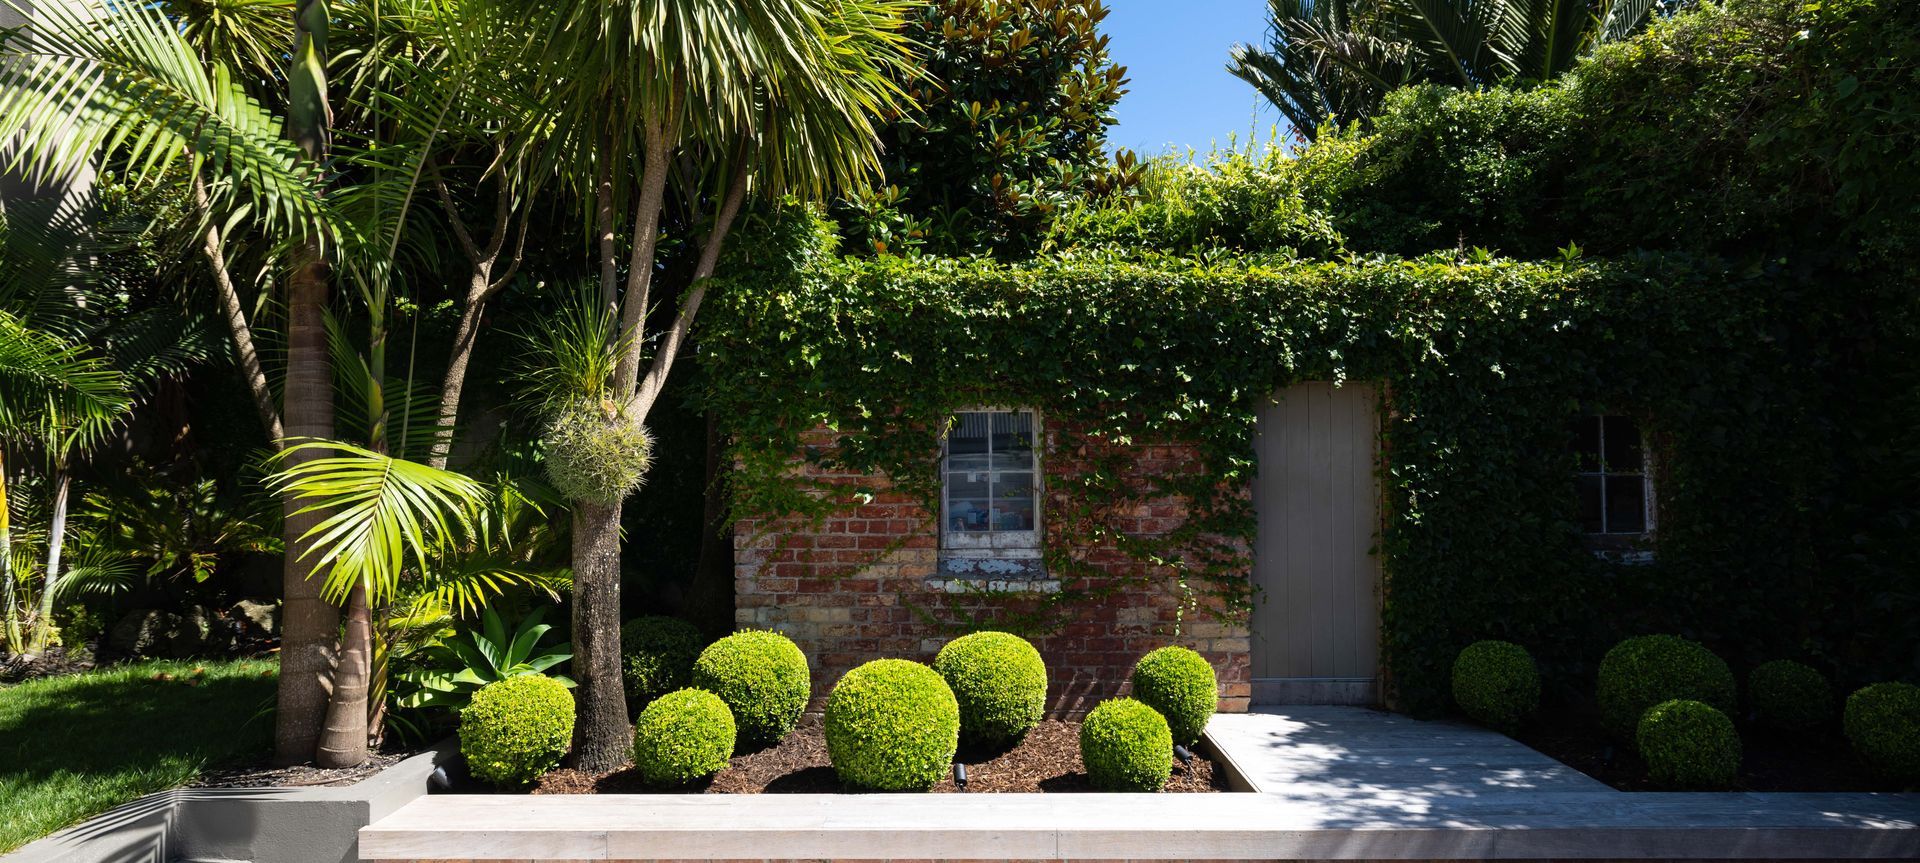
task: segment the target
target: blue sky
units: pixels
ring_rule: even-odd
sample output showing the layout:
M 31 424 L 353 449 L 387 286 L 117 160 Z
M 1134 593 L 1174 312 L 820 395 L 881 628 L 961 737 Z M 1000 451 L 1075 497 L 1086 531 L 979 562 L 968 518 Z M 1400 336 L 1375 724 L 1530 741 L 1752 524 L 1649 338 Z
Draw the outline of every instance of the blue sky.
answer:
M 1205 151 L 1213 141 L 1225 144 L 1229 134 L 1237 133 L 1243 142 L 1254 129 L 1264 140 L 1280 115 L 1247 85 L 1225 71 L 1229 47 L 1237 42 L 1258 42 L 1265 33 L 1266 0 L 1106 0 L 1110 13 L 1103 25 L 1114 61 L 1128 67 L 1131 84 L 1115 110 L 1119 124 L 1108 131 L 1111 148 L 1129 147 L 1146 155 L 1163 152 L 1171 146 Z

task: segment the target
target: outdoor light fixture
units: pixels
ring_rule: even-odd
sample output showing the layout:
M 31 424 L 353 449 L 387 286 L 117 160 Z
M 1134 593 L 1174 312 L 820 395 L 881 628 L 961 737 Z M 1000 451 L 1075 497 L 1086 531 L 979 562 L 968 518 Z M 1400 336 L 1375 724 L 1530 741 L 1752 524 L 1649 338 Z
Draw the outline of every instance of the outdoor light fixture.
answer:
M 964 791 L 968 782 L 968 774 L 965 765 L 957 762 L 953 766 L 954 781 L 959 790 Z
M 1184 764 L 1190 762 L 1194 757 L 1193 753 L 1184 746 L 1176 744 L 1173 748 L 1174 755 Z

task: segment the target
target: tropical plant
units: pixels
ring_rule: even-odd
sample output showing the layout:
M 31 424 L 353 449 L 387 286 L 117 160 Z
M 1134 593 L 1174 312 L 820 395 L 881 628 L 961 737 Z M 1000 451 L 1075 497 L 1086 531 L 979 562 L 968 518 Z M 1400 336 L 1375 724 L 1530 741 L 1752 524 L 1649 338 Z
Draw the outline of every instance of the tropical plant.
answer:
M 1659 0 L 1584 0 L 1561 4 L 1511 0 L 1464 2 L 1457 0 L 1269 0 L 1269 32 L 1264 46 L 1235 45 L 1227 70 L 1251 85 L 1281 111 L 1295 133 L 1312 140 L 1326 124 L 1362 121 L 1374 115 L 1387 92 L 1410 84 L 1431 83 L 1476 89 L 1511 80 L 1544 81 L 1566 73 L 1597 44 L 1627 38 L 1646 26 Z
M 490 608 L 483 610 L 481 627 L 451 638 L 424 651 L 423 661 L 431 666 L 399 674 L 398 679 L 409 687 L 395 697 L 398 705 L 410 708 L 449 708 L 457 711 L 463 709 L 481 687 L 515 676 L 545 674 L 547 670 L 572 658 L 570 646 L 564 643 L 544 646 L 538 644 L 553 627 L 540 621 L 545 609 L 536 609 L 510 631 L 499 614 Z M 576 685 L 570 678 L 550 674 L 569 689 Z
M 799 193 L 816 199 L 860 186 L 878 168 L 877 118 L 906 102 L 896 82 L 909 68 L 910 54 L 898 31 L 908 4 L 897 0 L 566 0 L 553 6 L 542 37 L 544 72 L 561 84 L 553 95 L 555 156 L 566 161 L 588 200 L 601 306 L 621 310 L 607 422 L 641 426 L 658 400 L 710 289 L 723 246 L 750 188 L 770 197 Z M 622 501 L 574 500 L 574 637 L 587 661 L 574 669 L 580 679 L 577 766 L 588 771 L 611 771 L 629 757 L 631 733 L 619 664 L 619 529 Z M 683 178 L 676 190 L 700 236 L 688 286 L 670 316 L 649 316 L 670 175 Z M 621 249 L 619 214 L 628 209 L 626 249 Z M 648 317 L 671 322 L 649 333 Z
M 150 480 L 136 484 L 106 486 L 83 497 L 82 508 L 95 529 L 91 543 L 146 563 L 145 574 L 149 580 L 202 584 L 212 579 L 222 562 L 238 555 L 274 553 L 282 550 L 272 513 L 251 499 L 232 499 L 210 478 L 180 479 L 165 470 L 153 471 L 136 461 L 134 470 Z

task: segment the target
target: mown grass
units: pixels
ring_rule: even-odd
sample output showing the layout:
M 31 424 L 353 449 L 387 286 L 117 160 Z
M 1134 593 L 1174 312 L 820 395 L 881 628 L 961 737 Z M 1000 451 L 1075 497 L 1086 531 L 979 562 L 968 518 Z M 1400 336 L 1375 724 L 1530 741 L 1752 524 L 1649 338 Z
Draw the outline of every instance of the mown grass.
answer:
M 277 664 L 270 660 L 201 661 L 152 661 L 0 688 L 0 807 L 0 854 L 141 796 L 190 782 L 207 767 L 260 757 L 271 749 L 271 715 L 262 713 L 272 695 Z

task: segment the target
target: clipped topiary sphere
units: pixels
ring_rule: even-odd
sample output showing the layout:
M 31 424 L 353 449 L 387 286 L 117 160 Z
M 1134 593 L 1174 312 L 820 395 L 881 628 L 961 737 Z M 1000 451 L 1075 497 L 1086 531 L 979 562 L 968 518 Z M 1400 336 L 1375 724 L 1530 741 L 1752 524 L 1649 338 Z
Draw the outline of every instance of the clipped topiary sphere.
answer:
M 710 777 L 727 767 L 735 744 L 735 724 L 731 711 L 718 697 L 704 690 L 682 689 L 658 697 L 640 713 L 635 726 L 633 758 L 635 770 L 646 783 L 661 786 L 683 785 Z
M 622 628 L 622 671 L 627 695 L 633 705 L 643 707 L 663 694 L 687 687 L 691 680 L 692 668 L 706 642 L 696 626 L 690 623 L 667 616 L 645 616 L 629 622 Z
M 1741 742 L 1732 721 L 1720 710 L 1698 701 L 1675 698 L 1646 710 L 1637 728 L 1636 743 L 1653 781 L 1664 787 L 1677 788 L 1719 789 L 1730 786 L 1737 775 L 1741 760 Z
M 1217 680 L 1212 666 L 1198 653 L 1185 647 L 1169 646 L 1154 650 L 1138 661 L 1131 675 L 1133 697 L 1161 714 L 1168 723 L 1175 743 L 1190 746 L 1199 739 L 1218 704 Z
M 945 775 L 957 750 L 961 724 L 959 702 L 940 674 L 920 663 L 899 659 L 882 659 L 866 663 L 847 673 L 835 686 L 826 705 L 824 728 L 830 760 L 837 775 L 848 785 L 880 791 L 925 791 Z
M 557 767 L 569 748 L 574 728 L 575 708 L 573 696 L 561 682 L 541 675 L 520 675 L 488 684 L 474 694 L 469 705 L 461 712 L 458 734 L 472 776 L 500 787 L 523 786 Z
M 716 694 L 731 710 L 736 724 L 739 747 L 777 743 L 796 727 L 812 691 L 806 657 L 790 639 L 776 632 L 748 630 L 730 635 L 705 648 L 694 663 L 692 685 Z
M 1920 781 L 1920 687 L 1905 683 L 1885 682 L 1867 686 L 1853 693 L 1846 701 L 1843 723 L 1846 735 L 1855 750 L 1873 771 L 1894 780 L 1905 783 Z
M 1478 722 L 1501 731 L 1514 731 L 1537 710 L 1540 696 L 1540 679 L 1534 660 L 1523 647 L 1506 641 L 1484 640 L 1466 647 L 1457 657 L 1452 670 L 1452 688 L 1455 700 L 1464 712 Z
M 1080 728 L 1080 749 L 1083 763 L 1094 786 L 1103 790 L 1129 792 L 1152 792 L 1160 790 L 1171 775 L 1174 739 L 1166 718 L 1147 704 L 1131 698 L 1119 698 L 1102 702 L 1087 715 Z
M 646 429 L 611 402 L 581 403 L 559 410 L 542 437 L 546 447 L 546 472 L 554 488 L 570 499 L 595 501 L 606 505 L 622 499 L 640 486 L 651 464 L 651 438 Z
M 978 632 L 950 641 L 938 654 L 932 666 L 948 683 L 959 704 L 962 739 L 975 745 L 999 745 L 1019 739 L 1038 724 L 1043 716 L 1048 685 L 1047 672 L 1042 656 L 1029 642 L 1012 634 L 1000 632 Z
M 1775 660 L 1760 665 L 1751 672 L 1747 688 L 1748 698 L 1757 719 L 1761 724 L 1784 732 L 1804 732 L 1816 729 L 1828 722 L 1833 715 L 1834 697 L 1828 681 L 1820 672 L 1804 664 L 1786 660 Z
M 1698 700 L 1729 714 L 1736 708 L 1736 694 L 1733 674 L 1725 662 L 1698 643 L 1671 635 L 1650 635 L 1626 639 L 1615 646 L 1604 657 L 1599 669 L 1597 697 L 1606 729 L 1624 742 L 1634 740 L 1641 714 L 1654 705 L 1676 699 Z

